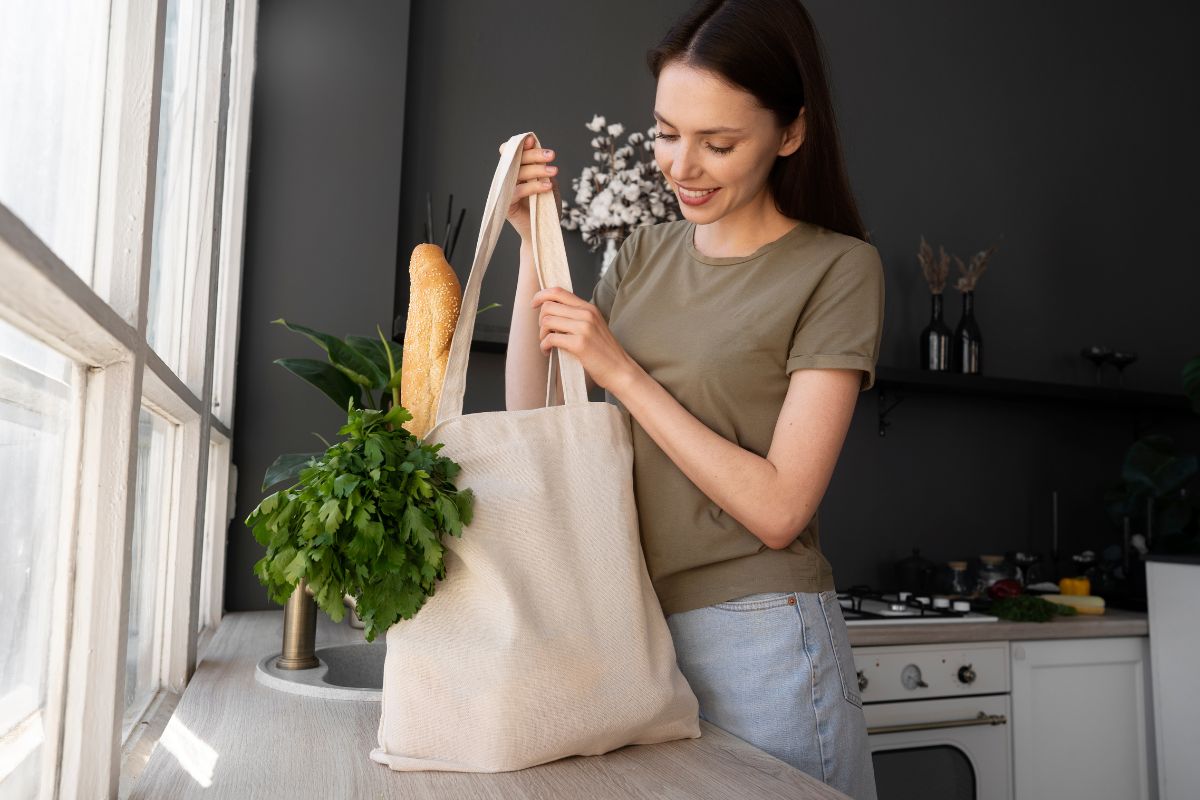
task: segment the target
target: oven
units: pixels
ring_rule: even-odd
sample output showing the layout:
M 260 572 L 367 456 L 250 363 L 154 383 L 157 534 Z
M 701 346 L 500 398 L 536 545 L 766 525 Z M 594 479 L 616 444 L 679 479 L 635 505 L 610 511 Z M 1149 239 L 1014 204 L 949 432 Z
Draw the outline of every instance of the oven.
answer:
M 1007 641 L 995 642 L 853 647 L 853 656 L 858 673 L 879 800 L 906 800 L 910 798 L 949 800 L 1013 800 L 1012 773 L 1009 653 Z

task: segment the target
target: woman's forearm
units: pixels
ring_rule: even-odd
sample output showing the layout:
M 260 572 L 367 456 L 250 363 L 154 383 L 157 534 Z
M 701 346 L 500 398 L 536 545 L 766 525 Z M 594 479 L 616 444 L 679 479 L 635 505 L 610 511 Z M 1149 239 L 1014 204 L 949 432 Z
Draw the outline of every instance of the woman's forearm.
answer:
M 664 388 L 638 366 L 622 381 L 610 389 L 642 427 L 667 455 L 698 488 L 722 509 L 770 548 L 780 549 L 790 544 L 797 531 L 796 521 L 785 517 L 780 510 L 779 474 L 772 462 L 724 438 L 695 417 Z M 815 507 L 807 510 L 810 517 Z
M 545 390 L 549 366 L 549 357 L 541 353 L 539 333 L 539 311 L 531 306 L 532 298 L 539 288 L 529 244 L 522 239 L 520 250 L 520 266 L 507 345 L 505 364 L 505 387 L 506 409 L 510 411 L 542 407 L 545 402 Z

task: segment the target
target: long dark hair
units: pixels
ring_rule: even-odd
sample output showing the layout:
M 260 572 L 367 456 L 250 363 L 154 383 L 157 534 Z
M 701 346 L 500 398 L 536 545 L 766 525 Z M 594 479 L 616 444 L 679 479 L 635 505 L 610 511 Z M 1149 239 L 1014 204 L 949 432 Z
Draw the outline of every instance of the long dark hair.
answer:
M 822 43 L 809 15 L 799 0 L 700 0 L 674 24 L 656 47 L 647 52 L 647 63 L 656 81 L 665 65 L 675 62 L 716 73 L 729 83 L 754 95 L 760 105 L 772 112 L 781 128 L 793 122 L 803 106 L 807 109 L 806 134 L 802 145 L 790 156 L 776 158 L 768 180 L 776 207 L 782 214 L 865 240 L 866 234 L 846 174 L 827 77 Z

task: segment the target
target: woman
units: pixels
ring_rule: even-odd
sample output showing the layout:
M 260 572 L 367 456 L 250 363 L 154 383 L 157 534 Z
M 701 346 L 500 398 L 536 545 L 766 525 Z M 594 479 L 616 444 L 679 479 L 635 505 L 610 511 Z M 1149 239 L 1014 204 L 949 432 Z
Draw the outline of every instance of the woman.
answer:
M 817 34 L 799 0 L 706 0 L 689 11 L 647 56 L 655 80 L 655 160 L 679 198 L 683 220 L 636 229 L 626 240 L 588 302 L 559 287 L 539 291 L 530 256 L 528 195 L 554 189 L 554 153 L 526 143 L 509 220 L 522 237 L 521 263 L 506 363 L 506 401 L 509 410 L 542 406 L 550 351 L 555 346 L 578 357 L 593 385 L 630 414 L 639 520 L 647 565 L 675 644 L 678 664 L 700 701 L 700 716 L 857 799 L 876 796 L 856 673 L 829 563 L 820 553 L 817 512 L 845 438 L 858 393 L 873 384 L 883 316 L 883 274 L 878 252 L 866 239 L 845 175 Z

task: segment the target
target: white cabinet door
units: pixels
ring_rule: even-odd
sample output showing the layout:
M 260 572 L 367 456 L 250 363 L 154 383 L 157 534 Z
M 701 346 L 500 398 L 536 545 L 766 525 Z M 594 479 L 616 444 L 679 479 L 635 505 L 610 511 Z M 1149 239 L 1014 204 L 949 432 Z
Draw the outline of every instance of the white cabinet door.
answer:
M 1158 791 L 1161 800 L 1192 800 L 1200 796 L 1200 760 L 1197 756 L 1197 748 L 1200 743 L 1200 696 L 1195 687 L 1196 666 L 1200 661 L 1200 627 L 1197 623 L 1196 587 L 1200 581 L 1200 564 L 1176 563 L 1151 560 L 1146 562 L 1150 637 L 1150 680 L 1153 698 L 1154 738 L 1157 755 Z
M 1015 800 L 1073 800 L 1154 800 L 1157 794 L 1152 788 L 1147 739 L 1149 705 L 1147 680 L 1148 644 L 1145 637 L 1012 641 L 1012 723 Z

